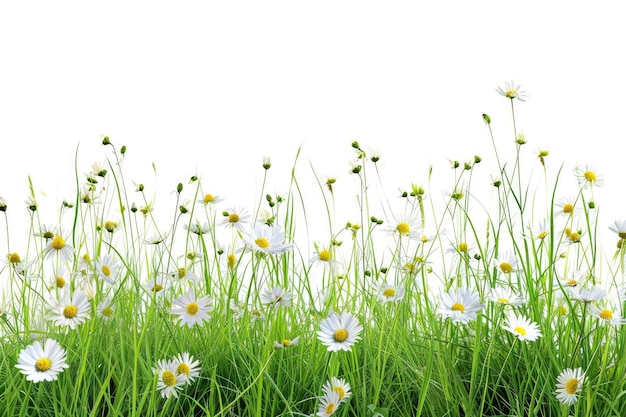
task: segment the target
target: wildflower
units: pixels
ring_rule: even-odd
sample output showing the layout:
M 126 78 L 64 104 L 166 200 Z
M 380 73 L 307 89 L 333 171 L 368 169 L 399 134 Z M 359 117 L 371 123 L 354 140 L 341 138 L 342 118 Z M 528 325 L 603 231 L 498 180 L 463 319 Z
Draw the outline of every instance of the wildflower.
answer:
M 462 258 L 468 258 L 476 249 L 473 244 L 462 241 L 463 242 L 455 243 L 451 242 L 450 247 L 446 249 L 446 253 L 458 254 Z
M 95 262 L 95 268 L 97 273 L 99 277 L 109 284 L 113 285 L 115 282 L 115 280 L 119 266 L 119 262 L 109 254 L 106 254 L 99 259 L 99 260 Z
M 189 327 L 199 324 L 201 326 L 203 325 L 203 321 L 211 317 L 209 314 L 213 309 L 212 302 L 208 296 L 198 299 L 196 299 L 193 288 L 189 288 L 187 294 L 184 294 L 172 302 L 172 314 L 177 314 L 181 326 L 187 325 Z
M 509 274 L 515 271 L 517 267 L 517 260 L 513 254 L 509 252 L 505 252 L 497 256 L 495 260 L 495 265 L 498 271 L 503 274 Z
M 60 267 L 54 271 L 53 277 L 50 284 L 49 283 L 48 289 L 51 291 L 55 289 L 64 289 L 68 282 L 68 280 L 66 277 L 66 270 L 62 267 Z
M 256 224 L 253 229 L 243 236 L 242 240 L 251 250 L 264 253 L 277 254 L 281 254 L 293 250 L 293 243 L 282 243 L 285 238 L 285 236 L 280 226 L 269 226 L 265 224 Z
M 229 226 L 233 227 L 238 231 L 243 233 L 246 227 L 249 223 L 251 218 L 246 209 L 242 207 L 229 207 L 223 214 L 225 219 L 220 222 L 220 225 Z
M 483 306 L 480 302 L 478 295 L 474 294 L 469 288 L 459 288 L 455 290 L 451 289 L 446 293 L 441 294 L 441 301 L 443 306 L 438 309 L 439 313 L 445 318 L 450 318 L 455 323 L 467 323 L 472 320 L 475 320 L 477 316 L 477 312 L 481 310 Z
M 606 324 L 617 325 L 621 325 L 626 323 L 626 319 L 620 316 L 616 316 L 614 310 L 608 306 L 604 306 L 601 308 L 594 304 L 589 304 L 589 310 L 591 314 L 599 319 L 601 323 Z
M 186 384 L 190 384 L 199 376 L 200 372 L 200 368 L 199 366 L 200 362 L 187 352 L 182 353 L 174 356 L 173 361 L 176 366 L 176 375 L 182 375 Z
M 262 164 L 263 168 L 266 170 L 268 170 L 271 166 L 271 161 L 270 157 L 263 157 Z
M 541 240 L 545 239 L 548 235 L 550 231 L 550 226 L 546 219 L 542 219 L 542 220 L 538 222 L 535 228 L 533 229 L 532 234 L 532 238 L 535 239 Z
M 117 230 L 119 225 L 118 222 L 117 222 L 109 220 L 104 223 L 104 229 L 108 232 L 112 234 Z
M 6 200 L 2 197 L 0 197 L 0 211 L 5 212 L 6 212 L 8 206 Z
M 62 235 L 58 235 L 51 239 L 46 248 L 43 255 L 47 258 L 50 258 L 55 255 L 60 255 L 64 260 L 69 262 L 73 261 L 74 249 L 71 245 L 67 244 L 65 240 Z
M 159 295 L 163 293 L 163 291 L 166 287 L 166 285 L 162 277 L 156 277 L 153 279 L 151 279 L 148 283 L 144 284 L 143 288 L 147 291 L 156 295 Z
M 562 371 L 557 378 L 556 398 L 563 404 L 567 405 L 571 405 L 577 401 L 577 394 L 580 390 L 585 379 L 585 375 L 581 368 L 572 369 L 568 368 Z
M 412 276 L 416 275 L 420 271 L 421 271 L 424 266 L 432 263 L 422 256 L 409 256 L 399 261 L 399 266 L 402 271 L 406 274 Z
M 572 270 L 568 272 L 566 277 L 560 280 L 559 279 L 560 284 L 564 287 L 570 288 L 574 288 L 578 286 L 585 279 L 589 276 L 590 273 L 579 270 Z
M 378 301 L 382 303 L 391 302 L 396 302 L 402 300 L 404 293 L 404 287 L 385 284 L 380 289 L 378 293 Z
M 322 388 L 325 394 L 329 394 L 335 391 L 338 395 L 338 399 L 340 403 L 348 400 L 351 395 L 351 388 L 349 384 L 342 378 L 332 377 L 331 379 L 325 382 Z
M 299 336 L 291 340 L 289 339 L 285 339 L 280 342 L 274 341 L 274 346 L 277 350 L 278 349 L 285 347 L 289 347 L 296 346 L 299 344 Z
M 208 206 L 214 205 L 224 200 L 223 199 L 223 198 L 217 195 L 209 194 L 205 194 L 203 197 L 198 199 L 198 203 Z
M 202 224 L 198 221 L 196 220 L 195 222 L 188 224 L 184 224 L 183 227 L 186 230 L 197 235 L 200 235 L 207 234 L 211 231 L 207 223 Z
M 331 311 L 328 317 L 320 323 L 320 330 L 317 332 L 319 340 L 327 347 L 329 351 L 334 352 L 341 350 L 350 351 L 353 344 L 360 339 L 359 335 L 363 329 L 356 318 L 352 314 L 345 312 L 338 314 Z
M 184 374 L 177 373 L 178 364 L 172 360 L 159 360 L 156 367 L 153 370 L 157 376 L 157 390 L 161 391 L 161 396 L 168 399 L 171 395 L 178 396 L 178 391 L 182 390 L 183 385 L 186 383 Z
M 590 187 L 595 186 L 602 186 L 604 183 L 604 179 L 592 166 L 588 165 L 583 165 L 577 164 L 573 171 L 576 177 L 579 184 L 584 187 L 588 186 Z
M 280 287 L 274 287 L 269 289 L 265 289 L 260 295 L 261 301 L 263 304 L 270 305 L 276 307 L 282 306 L 283 307 L 290 307 L 291 303 L 292 294 L 284 289 Z
M 530 321 L 526 316 L 518 316 L 511 314 L 507 318 L 503 328 L 510 332 L 520 340 L 523 341 L 533 341 L 542 336 L 541 332 L 537 324 Z
M 555 203 L 555 207 L 559 209 L 554 214 L 566 217 L 571 217 L 579 210 L 576 206 L 576 199 L 572 197 L 562 197 Z
M 519 306 L 523 304 L 527 301 L 525 297 L 519 296 L 514 293 L 512 289 L 508 288 L 500 287 L 496 287 L 491 289 L 490 301 L 503 305 L 513 306 L 515 307 Z
M 587 303 L 598 301 L 606 297 L 608 293 L 605 289 L 597 286 L 594 286 L 590 288 L 570 287 L 569 289 L 570 297 L 575 300 L 582 302 Z
M 71 297 L 69 291 L 64 291 L 57 303 L 52 307 L 53 313 L 50 318 L 57 325 L 71 327 L 69 328 L 74 329 L 79 325 L 85 322 L 90 316 L 90 305 L 86 292 L 77 289 Z
M 412 240 L 421 240 L 421 226 L 419 221 L 414 215 L 407 213 L 398 216 L 392 215 L 392 220 L 388 222 L 390 226 L 386 231 L 391 234 L 400 238 L 407 237 Z
M 201 279 L 187 268 L 185 267 L 181 267 L 173 274 L 174 278 L 178 280 L 178 282 L 182 282 L 186 280 L 188 281 L 197 282 Z
M 336 411 L 338 406 L 340 403 L 338 393 L 334 391 L 325 394 L 320 398 L 320 402 L 318 411 L 317 416 L 322 417 L 327 417 L 332 415 Z
M 322 249 L 315 252 L 314 256 L 309 260 L 310 264 L 315 265 L 321 265 L 327 270 L 331 272 L 336 272 L 341 267 L 341 263 L 333 258 L 332 260 L 332 255 L 330 250 L 326 249 Z
M 512 80 L 509 82 L 505 82 L 505 88 L 497 87 L 495 91 L 502 96 L 503 96 L 512 100 L 517 99 L 522 102 L 525 101 L 523 97 L 526 97 L 526 92 L 519 90 L 522 85 L 515 85 Z
M 608 226 L 610 230 L 617 234 L 620 239 L 626 239 L 626 220 L 615 220 L 612 225 Z
M 26 205 L 29 210 L 33 212 L 37 210 L 37 204 L 35 200 L 32 196 L 29 196 L 25 201 Z
M 46 339 L 43 346 L 39 341 L 35 341 L 30 345 L 20 351 L 18 358 L 18 363 L 14 366 L 19 369 L 22 374 L 26 375 L 26 379 L 35 383 L 43 381 L 54 381 L 63 370 L 70 367 L 66 362 L 66 351 L 54 339 Z
M 111 300 L 108 296 L 107 298 L 98 303 L 97 309 L 97 313 L 98 317 L 102 318 L 105 322 L 110 320 L 114 314 L 114 310 L 113 305 Z
M 48 225 L 44 224 L 39 228 L 39 232 L 35 233 L 35 236 L 43 238 L 47 241 L 54 238 L 58 233 L 57 232 L 57 228 L 53 227 L 52 225 Z

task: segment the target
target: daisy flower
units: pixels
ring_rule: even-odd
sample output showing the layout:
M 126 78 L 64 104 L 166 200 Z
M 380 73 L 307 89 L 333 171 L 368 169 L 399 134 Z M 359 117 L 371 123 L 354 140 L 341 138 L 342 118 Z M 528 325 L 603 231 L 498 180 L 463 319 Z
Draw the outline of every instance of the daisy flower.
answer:
M 604 184 L 604 180 L 602 176 L 590 165 L 584 165 L 577 164 L 573 170 L 575 176 L 579 184 L 584 187 L 601 186 Z
M 74 330 L 79 325 L 85 322 L 90 316 L 90 305 L 87 294 L 81 290 L 76 290 L 71 297 L 69 291 L 64 291 L 57 304 L 52 307 L 53 313 L 50 318 L 53 320 L 56 325 L 69 327 Z
M 581 368 L 572 369 L 568 368 L 562 371 L 557 378 L 556 398 L 563 404 L 567 405 L 571 405 L 576 402 L 578 398 L 577 395 L 585 379 L 585 375 Z
M 572 270 L 568 272 L 567 276 L 559 281 L 562 286 L 568 288 L 574 288 L 580 285 L 583 281 L 589 277 L 589 273 L 581 270 Z
M 359 335 L 363 329 L 356 318 L 352 314 L 345 312 L 338 314 L 332 311 L 329 316 L 320 323 L 320 330 L 317 332 L 319 340 L 332 352 L 336 352 L 340 350 L 350 351 L 353 344 L 360 339 Z
M 606 324 L 617 325 L 621 325 L 626 323 L 626 318 L 621 317 L 615 315 L 615 311 L 611 308 L 607 306 L 601 308 L 594 304 L 589 304 L 589 310 L 592 315 L 598 318 L 601 323 Z
M 532 229 L 532 238 L 535 239 L 542 240 L 546 238 L 550 232 L 550 225 L 546 219 L 542 219 L 542 220 L 538 222 L 536 226 Z
M 68 262 L 73 262 L 74 249 L 71 245 L 67 244 L 65 240 L 60 234 L 49 240 L 49 242 L 44 252 L 45 258 L 51 258 L 56 255 L 61 256 L 61 258 Z
M 200 372 L 200 362 L 197 360 L 187 352 L 183 352 L 182 354 L 175 355 L 172 360 L 176 366 L 176 375 L 182 375 L 186 384 L 190 384 L 199 376 Z
M 250 215 L 245 208 L 241 207 L 229 207 L 223 214 L 225 218 L 220 222 L 220 225 L 234 227 L 238 231 L 243 233 L 245 229 L 249 224 L 251 219 Z
M 391 302 L 396 302 L 402 300 L 404 293 L 404 287 L 385 284 L 379 289 L 378 294 L 378 301 L 382 303 Z
M 35 341 L 21 351 L 18 357 L 18 363 L 14 366 L 19 369 L 22 374 L 26 375 L 26 379 L 35 383 L 43 381 L 52 381 L 57 380 L 58 374 L 70 366 L 66 362 L 66 352 L 54 339 L 47 339 L 43 346 L 39 341 Z
M 203 321 L 211 317 L 209 314 L 213 309 L 212 302 L 208 296 L 198 299 L 196 299 L 193 288 L 189 288 L 187 294 L 184 294 L 172 302 L 171 314 L 177 314 L 181 326 L 187 325 L 189 328 L 197 324 L 201 326 L 203 325 Z
M 299 344 L 299 336 L 295 338 L 290 340 L 291 339 L 285 339 L 280 342 L 274 341 L 274 346 L 277 350 L 278 349 L 285 347 L 289 347 L 296 346 Z
M 569 291 L 571 299 L 587 303 L 598 301 L 606 297 L 608 294 L 606 290 L 598 286 L 594 286 L 590 288 L 569 287 Z
M 516 295 L 513 290 L 509 288 L 501 287 L 496 287 L 491 289 L 491 294 L 489 300 L 497 304 L 512 306 L 516 307 L 522 305 L 527 301 L 525 297 Z
M 157 295 L 162 295 L 163 291 L 166 287 L 167 286 L 165 282 L 162 277 L 155 277 L 154 279 L 150 279 L 147 283 L 143 285 L 143 287 L 147 292 L 156 294 Z
M 95 268 L 97 273 L 99 277 L 109 284 L 114 285 L 119 265 L 118 261 L 109 254 L 105 254 L 105 255 L 95 262 Z
M 210 230 L 208 223 L 204 222 L 203 225 L 200 221 L 196 221 L 189 224 L 184 224 L 183 227 L 186 230 L 197 235 L 209 234 Z
M 515 271 L 517 267 L 517 259 L 512 253 L 508 252 L 504 252 L 499 255 L 494 261 L 496 269 L 503 274 L 509 274 Z
M 98 304 L 97 309 L 98 317 L 101 317 L 105 322 L 110 320 L 113 316 L 114 312 L 113 306 L 110 298 L 108 297 L 102 301 Z
M 40 227 L 39 232 L 35 233 L 35 236 L 44 238 L 47 241 L 54 238 L 58 233 L 57 232 L 57 228 L 51 225 L 47 225 L 45 224 Z
M 332 258 L 331 250 L 323 249 L 315 252 L 314 256 L 309 261 L 311 265 L 321 265 L 330 272 L 337 272 L 341 267 L 341 262 L 340 262 Z
M 174 278 L 178 279 L 178 282 L 182 282 L 186 280 L 190 281 L 195 282 L 199 281 L 199 277 L 192 273 L 188 268 L 184 267 L 179 267 L 181 268 L 178 268 L 177 272 L 173 274 Z
M 626 220 L 615 220 L 612 225 L 608 226 L 610 230 L 617 234 L 620 239 L 626 239 Z
M 554 204 L 556 209 L 555 215 L 566 217 L 570 217 L 577 213 L 579 209 L 576 205 L 576 198 L 569 196 L 571 197 L 562 197 Z
M 445 251 L 446 253 L 457 254 L 463 258 L 468 258 L 476 249 L 473 244 L 462 241 L 458 243 L 451 242 L 449 248 Z
M 406 213 L 398 216 L 392 214 L 392 220 L 388 221 L 389 227 L 385 230 L 392 235 L 399 238 L 407 237 L 412 240 L 421 240 L 421 226 L 417 217 L 411 214 Z
M 445 318 L 450 318 L 455 323 L 467 323 L 470 321 L 475 320 L 477 316 L 477 312 L 481 310 L 483 306 L 480 302 L 478 295 L 474 294 L 469 288 L 459 288 L 455 290 L 451 289 L 446 293 L 441 294 L 441 299 L 442 305 L 438 310 L 441 315 Z
M 331 379 L 325 382 L 322 388 L 325 394 L 329 394 L 333 392 L 337 392 L 339 402 L 343 402 L 348 400 L 351 395 L 351 388 L 349 384 L 342 378 L 331 377 Z
M 260 295 L 261 301 L 263 304 L 270 305 L 276 307 L 276 308 L 280 306 L 285 307 L 290 307 L 291 303 L 292 294 L 284 289 L 280 287 L 274 287 L 269 289 L 265 289 Z
M 197 202 L 205 206 L 211 206 L 223 201 L 223 198 L 217 195 L 213 195 L 213 194 L 208 193 L 203 196 L 203 197 L 198 199 Z
M 340 403 L 339 396 L 337 392 L 333 391 L 325 394 L 320 398 L 320 402 L 318 410 L 317 416 L 322 417 L 327 417 L 333 415 L 337 409 Z
M 265 224 L 255 224 L 254 228 L 245 234 L 242 238 L 247 247 L 254 251 L 273 254 L 281 254 L 293 250 L 293 243 L 281 243 L 285 240 L 285 236 L 280 226 L 269 226 Z
M 153 370 L 157 377 L 157 390 L 160 390 L 162 398 L 169 398 L 171 395 L 178 396 L 178 391 L 181 391 L 186 382 L 184 374 L 178 373 L 177 369 L 178 365 L 174 360 L 159 360 L 156 367 Z
M 525 91 L 520 91 L 521 85 L 516 85 L 512 80 L 505 83 L 505 88 L 497 87 L 495 91 L 502 96 L 508 98 L 512 100 L 516 99 L 524 103 L 524 99 L 527 95 Z
M 510 332 L 520 340 L 523 341 L 533 341 L 542 336 L 541 332 L 537 324 L 531 321 L 526 316 L 518 316 L 511 314 L 507 318 L 502 328 Z
M 68 277 L 64 268 L 60 266 L 53 274 L 52 278 L 48 286 L 48 290 L 53 291 L 51 290 L 57 289 L 59 290 L 64 289 L 68 282 L 69 277 Z

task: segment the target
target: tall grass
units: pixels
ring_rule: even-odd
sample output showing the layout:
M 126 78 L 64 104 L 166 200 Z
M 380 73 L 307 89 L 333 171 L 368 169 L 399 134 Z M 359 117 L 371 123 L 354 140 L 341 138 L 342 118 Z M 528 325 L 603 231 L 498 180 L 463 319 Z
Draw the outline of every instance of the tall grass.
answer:
M 474 156 L 467 162 L 453 162 L 447 192 L 431 188 L 431 172 L 423 184 L 401 184 L 399 195 L 384 200 L 372 191 L 382 183 L 381 156 L 365 152 L 358 142 L 352 142 L 351 173 L 355 186 L 350 204 L 358 216 L 348 219 L 337 216 L 337 205 L 347 204 L 336 196 L 336 178 L 321 179 L 313 166 L 302 166 L 298 149 L 287 185 L 279 196 L 266 193 L 273 174 L 269 158 L 259 165 L 263 198 L 247 207 L 230 206 L 195 176 L 177 186 L 162 203 L 156 191 L 126 180 L 127 151 L 106 137 L 102 148 L 107 163 L 82 176 L 77 152 L 75 200 L 62 203 L 56 218 L 42 218 L 34 187 L 25 208 L 0 200 L 6 228 L 6 258 L 0 275 L 4 284 L 1 311 L 0 409 L 6 416 L 157 416 L 305 416 L 317 414 L 324 395 L 323 385 L 333 377 L 343 378 L 352 391 L 332 412 L 340 416 L 618 416 L 626 409 L 625 331 L 622 325 L 625 224 L 613 222 L 618 250 L 605 257 L 601 243 L 606 227 L 601 223 L 593 189 L 601 185 L 601 175 L 590 167 L 548 169 L 546 151 L 531 151 L 516 126 L 515 113 L 519 97 L 511 87 L 503 94 L 510 104 L 513 129 L 509 139 L 494 138 L 490 116 L 484 115 L 486 140 L 493 142 L 496 173 L 489 182 L 480 173 L 482 157 Z M 67 366 L 54 381 L 31 382 L 15 367 L 23 350 L 46 338 L 55 340 L 65 349 Z M 199 377 L 165 397 L 159 388 L 158 362 L 186 352 L 199 361 Z M 346 350 L 330 351 L 319 336 L 323 320 L 336 312 L 352 314 L 364 328 Z M 179 320 L 172 307 L 189 289 L 210 300 L 210 317 L 190 327 Z M 584 374 L 566 406 L 556 397 L 557 377 L 566 369 L 580 368 Z M 63 299 L 84 292 L 89 297 L 88 317 L 73 326 L 66 307 L 77 303 Z M 542 335 L 534 340 L 519 340 L 528 329 L 505 329 L 513 314 L 537 324 Z M 10 235 L 11 211 L 22 209 L 30 214 L 18 248 Z M 325 242 L 310 242 L 310 230 L 328 231 Z M 266 224 L 267 240 L 251 232 L 255 224 Z M 512 161 L 501 160 L 503 146 L 515 148 Z M 314 173 L 313 183 L 302 181 L 302 169 Z M 466 292 L 477 298 L 447 299 Z

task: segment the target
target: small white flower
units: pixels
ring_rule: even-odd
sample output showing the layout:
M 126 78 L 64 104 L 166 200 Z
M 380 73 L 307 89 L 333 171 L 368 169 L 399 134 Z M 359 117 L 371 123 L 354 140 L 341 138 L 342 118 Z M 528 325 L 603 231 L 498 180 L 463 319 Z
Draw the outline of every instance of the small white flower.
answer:
M 578 398 L 577 395 L 585 379 L 585 375 L 581 368 L 572 369 L 568 368 L 561 372 L 561 373 L 557 378 L 556 398 L 563 404 L 567 405 L 571 405 L 576 402 Z
M 183 352 L 182 354 L 175 355 L 172 360 L 176 366 L 176 375 L 183 375 L 186 384 L 190 384 L 199 376 L 200 372 L 200 362 L 197 360 L 187 352 Z
M 327 417 L 333 415 L 336 411 L 340 403 L 339 397 L 337 392 L 334 391 L 327 393 L 320 397 L 320 402 L 317 415 L 319 417 Z
M 168 398 L 172 395 L 176 398 L 178 395 L 178 391 L 181 391 L 186 382 L 185 377 L 182 373 L 178 373 L 177 369 L 178 365 L 174 360 L 159 360 L 156 367 L 153 370 L 157 377 L 157 390 L 161 391 L 161 397 Z
M 115 282 L 117 273 L 119 266 L 119 262 L 109 254 L 106 254 L 99 259 L 99 260 L 95 262 L 96 271 L 99 277 L 109 284 L 113 285 Z
M 274 287 L 269 289 L 265 289 L 260 295 L 261 301 L 264 304 L 276 307 L 290 307 L 291 303 L 292 294 L 284 289 L 280 287 Z
M 57 325 L 71 327 L 69 328 L 74 329 L 79 325 L 85 322 L 90 316 L 90 304 L 87 294 L 81 290 L 76 290 L 72 296 L 70 296 L 69 290 L 62 293 L 57 303 L 52 307 L 53 313 L 50 318 Z
M 72 262 L 74 255 L 74 248 L 65 241 L 64 236 L 58 235 L 50 239 L 44 253 L 45 258 L 51 258 L 56 255 L 60 256 L 64 260 L 68 262 Z
M 198 199 L 197 202 L 203 205 L 207 206 L 211 206 L 223 201 L 223 198 L 217 195 L 209 194 L 210 193 L 203 195 L 203 197 Z
M 523 341 L 533 341 L 542 336 L 541 332 L 537 324 L 531 321 L 526 316 L 518 316 L 511 314 L 507 318 L 503 328 L 510 332 L 520 340 Z
M 176 314 L 181 326 L 187 325 L 189 327 L 196 325 L 202 326 L 204 321 L 210 317 L 209 313 L 213 310 L 212 302 L 208 296 L 196 299 L 193 288 L 189 288 L 187 293 L 182 295 L 172 302 L 172 314 Z
M 455 290 L 451 288 L 447 293 L 441 294 L 441 299 L 442 305 L 437 311 L 445 318 L 450 318 L 455 323 L 468 323 L 468 322 L 476 319 L 478 310 L 479 312 L 483 307 L 477 294 L 474 294 L 469 288 L 459 288 Z
M 612 225 L 608 226 L 610 230 L 617 234 L 620 239 L 626 239 L 626 220 L 615 220 Z
M 112 317 L 114 313 L 113 305 L 112 304 L 111 300 L 108 296 L 107 298 L 99 303 L 97 308 L 98 316 L 102 318 L 105 321 L 109 321 Z
M 422 235 L 420 222 L 415 215 L 409 213 L 405 213 L 397 216 L 393 214 L 391 221 L 388 221 L 389 226 L 385 230 L 392 235 L 399 238 L 407 237 L 412 240 L 421 240 Z
M 35 383 L 43 381 L 54 381 L 62 371 L 70 366 L 66 362 L 66 352 L 55 340 L 47 339 L 43 345 L 37 341 L 23 349 L 18 356 L 18 363 L 14 366 L 19 369 L 22 374 L 26 375 L 26 379 Z
M 284 347 L 290 347 L 297 346 L 299 343 L 300 338 L 299 336 L 295 338 L 290 340 L 291 339 L 285 339 L 280 342 L 274 341 L 274 347 L 278 349 L 280 349 Z
M 626 318 L 616 315 L 616 311 L 608 306 L 604 306 L 600 307 L 594 304 L 589 304 L 589 310 L 592 315 L 598 318 L 601 323 L 606 324 L 617 325 L 621 325 L 626 323 Z
M 594 286 L 590 288 L 569 287 L 569 291 L 571 299 L 587 303 L 598 301 L 606 297 L 609 293 L 604 289 L 598 286 Z
M 512 80 L 505 83 L 505 88 L 497 87 L 495 91 L 502 96 L 503 96 L 512 100 L 517 99 L 522 102 L 524 102 L 524 99 L 527 95 L 525 91 L 520 90 L 521 85 L 516 85 Z
M 285 236 L 281 227 L 277 225 L 273 226 L 257 223 L 251 231 L 244 235 L 242 239 L 248 248 L 254 251 L 275 254 L 281 254 L 293 250 L 293 243 L 283 243 Z
M 351 388 L 349 384 L 342 378 L 332 377 L 331 379 L 325 382 L 322 388 L 325 394 L 329 394 L 335 391 L 338 395 L 338 399 L 340 403 L 346 401 L 350 398 L 351 394 Z
M 334 352 L 341 350 L 350 351 L 353 344 L 360 339 L 360 334 L 363 329 L 359 322 L 352 314 L 345 312 L 338 314 L 332 311 L 329 316 L 320 323 L 320 329 L 317 333 L 320 341 L 327 346 L 329 351 Z
M 512 289 L 503 287 L 496 287 L 491 289 L 490 301 L 503 305 L 513 306 L 515 307 L 519 306 L 523 304 L 527 301 L 525 297 L 519 296 L 514 293 Z
M 590 165 L 584 165 L 577 164 L 574 168 L 573 172 L 576 177 L 579 184 L 584 187 L 601 186 L 604 184 L 604 180 L 602 176 Z
M 404 287 L 385 284 L 379 289 L 378 294 L 378 298 L 379 302 L 383 303 L 390 302 L 397 302 L 402 300 L 405 291 Z
M 225 218 L 219 224 L 228 227 L 234 227 L 237 231 L 241 232 L 245 232 L 245 228 L 249 225 L 251 217 L 246 209 L 242 207 L 230 207 L 223 213 Z

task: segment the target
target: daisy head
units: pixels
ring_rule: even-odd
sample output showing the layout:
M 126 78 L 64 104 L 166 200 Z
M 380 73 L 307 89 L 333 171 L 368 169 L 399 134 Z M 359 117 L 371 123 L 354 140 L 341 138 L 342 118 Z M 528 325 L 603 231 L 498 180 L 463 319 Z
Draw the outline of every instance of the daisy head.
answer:
M 499 287 L 491 288 L 491 292 L 489 300 L 492 302 L 505 306 L 512 306 L 516 307 L 522 305 L 527 301 L 525 297 L 517 295 L 511 288 Z
M 66 242 L 65 238 L 60 234 L 58 234 L 48 241 L 44 254 L 45 258 L 51 258 L 57 256 L 64 260 L 68 262 L 72 262 L 74 255 L 74 248 Z
M 38 341 L 35 341 L 21 351 L 18 357 L 18 363 L 14 366 L 19 369 L 22 374 L 26 375 L 26 379 L 35 383 L 43 381 L 54 381 L 62 371 L 70 366 L 66 362 L 66 352 L 55 340 L 47 339 L 43 345 Z
M 563 404 L 568 405 L 574 404 L 578 398 L 577 394 L 580 391 L 585 379 L 585 375 L 581 368 L 572 369 L 568 368 L 562 371 L 557 378 L 556 398 Z
M 577 200 L 573 197 L 569 196 L 570 197 L 561 197 L 555 204 L 555 214 L 564 217 L 572 217 L 580 210 L 576 205 Z
M 186 230 L 197 235 L 202 235 L 207 234 L 211 231 L 207 222 L 201 223 L 200 221 L 196 220 L 197 221 L 191 222 L 188 224 L 184 224 L 183 227 Z
M 167 284 L 163 277 L 158 276 L 150 280 L 142 286 L 147 292 L 156 296 L 162 295 L 167 286 Z
M 173 276 L 177 282 L 181 282 L 188 281 L 197 282 L 199 281 L 199 277 L 197 276 L 187 268 L 183 266 L 184 267 L 179 267 L 176 272 L 173 273 Z
M 579 184 L 583 187 L 603 186 L 604 182 L 603 176 L 596 171 L 593 166 L 589 165 L 583 165 L 577 164 L 573 170 L 575 176 Z
M 626 220 L 615 220 L 609 227 L 609 229 L 618 235 L 619 239 L 626 239 Z
M 200 362 L 187 352 L 183 352 L 182 354 L 175 355 L 172 360 L 176 367 L 176 375 L 182 375 L 186 384 L 190 384 L 199 376 L 201 368 L 199 367 Z
M 527 97 L 526 91 L 521 91 L 520 89 L 521 85 L 516 85 L 512 80 L 505 83 L 504 88 L 498 86 L 495 91 L 502 96 L 512 100 L 516 99 L 524 103 L 524 97 Z
M 393 215 L 392 220 L 388 222 L 389 226 L 386 231 L 390 234 L 401 239 L 405 237 L 414 240 L 421 240 L 421 226 L 416 216 L 409 213 L 405 213 L 399 216 Z
M 543 240 L 549 235 L 550 231 L 550 225 L 546 219 L 542 219 L 542 220 L 538 222 L 536 226 L 532 229 L 532 239 L 540 240 L 541 241 Z
M 477 312 L 481 310 L 483 306 L 480 302 L 479 296 L 467 288 L 451 289 L 446 293 L 441 294 L 441 305 L 437 311 L 445 318 L 450 318 L 455 323 L 467 323 L 470 321 L 475 320 L 477 316 Z
M 281 254 L 293 250 L 293 243 L 283 243 L 285 236 L 280 225 L 271 226 L 261 223 L 256 223 L 254 228 L 246 233 L 242 239 L 248 248 L 253 251 L 274 254 Z
M 111 299 L 107 297 L 107 298 L 100 302 L 97 307 L 98 317 L 101 317 L 105 322 L 110 320 L 113 317 L 114 313 L 114 308 Z
M 205 206 L 211 206 L 223 201 L 223 198 L 217 195 L 216 195 L 208 193 L 202 197 L 197 200 L 198 202 L 199 203 Z
M 178 392 L 182 389 L 186 382 L 184 374 L 177 372 L 178 364 L 173 360 L 159 360 L 156 366 L 153 370 L 157 378 L 157 390 L 160 390 L 162 398 L 168 398 L 172 395 L 177 398 Z
M 608 303 L 604 303 L 604 305 L 589 304 L 589 309 L 590 313 L 597 318 L 600 323 L 608 325 L 621 325 L 626 323 L 626 319 L 622 317 L 619 311 L 616 311 L 616 309 Z
M 261 301 L 263 304 L 272 306 L 276 308 L 281 307 L 289 307 L 291 303 L 292 294 L 286 290 L 280 287 L 272 287 L 274 288 L 265 289 L 260 295 Z
M 342 378 L 333 377 L 324 383 L 323 390 L 325 394 L 329 394 L 333 392 L 337 392 L 339 402 L 343 402 L 348 400 L 351 395 L 351 388 L 349 384 Z
M 336 411 L 340 403 L 339 397 L 337 392 L 334 391 L 327 393 L 320 397 L 320 402 L 317 415 L 319 417 L 327 417 L 333 415 Z
M 341 267 L 341 263 L 333 258 L 332 253 L 330 250 L 323 248 L 316 251 L 313 257 L 309 261 L 311 265 L 320 265 L 330 272 L 337 272 Z
M 250 215 L 246 209 L 242 207 L 230 207 L 225 211 L 223 213 L 224 219 L 220 222 L 220 226 L 221 225 L 234 228 L 238 231 L 243 233 L 249 224 L 251 219 Z
M 299 343 L 299 336 L 293 339 L 284 339 L 280 342 L 276 341 L 274 342 L 274 346 L 276 349 L 280 349 L 286 347 L 290 347 L 297 346 Z
M 476 249 L 474 245 L 465 241 L 461 241 L 457 243 L 451 242 L 449 247 L 446 249 L 446 253 L 456 254 L 463 259 L 468 259 Z
M 211 317 L 209 314 L 213 309 L 212 302 L 208 296 L 197 299 L 192 288 L 190 287 L 187 293 L 180 296 L 172 302 L 172 314 L 176 314 L 181 326 L 187 325 L 189 327 L 196 325 L 202 326 L 204 321 Z
M 62 326 L 66 326 L 71 329 L 75 329 L 79 325 L 85 322 L 90 316 L 90 309 L 91 309 L 87 293 L 81 290 L 76 290 L 73 295 L 70 296 L 69 290 L 63 292 L 56 303 L 52 308 L 51 320 L 57 325 Z
M 119 262 L 109 254 L 105 254 L 105 255 L 95 262 L 96 271 L 99 277 L 107 283 L 111 285 L 115 283 L 117 272 L 119 268 Z
M 353 344 L 360 339 L 360 334 L 363 329 L 358 320 L 351 314 L 347 312 L 343 312 L 339 314 L 331 312 L 329 316 L 320 323 L 320 330 L 317 332 L 319 340 L 327 347 L 329 351 L 334 352 L 341 350 L 350 351 Z
M 404 287 L 387 284 L 383 284 L 385 285 L 381 286 L 378 292 L 378 301 L 382 303 L 393 302 L 397 302 L 403 299 L 404 293 Z
M 499 273 L 507 275 L 512 273 L 516 271 L 517 267 L 517 260 L 515 256 L 510 252 L 502 252 L 494 261 L 494 265 Z
M 568 288 L 571 299 L 585 303 L 589 303 L 596 302 L 606 297 L 608 293 L 605 289 L 598 286 L 592 286 L 591 288 L 571 287 Z
M 507 318 L 503 328 L 511 333 L 521 341 L 533 341 L 542 336 L 539 326 L 535 323 L 530 321 L 530 319 L 524 316 L 517 316 L 511 313 Z

